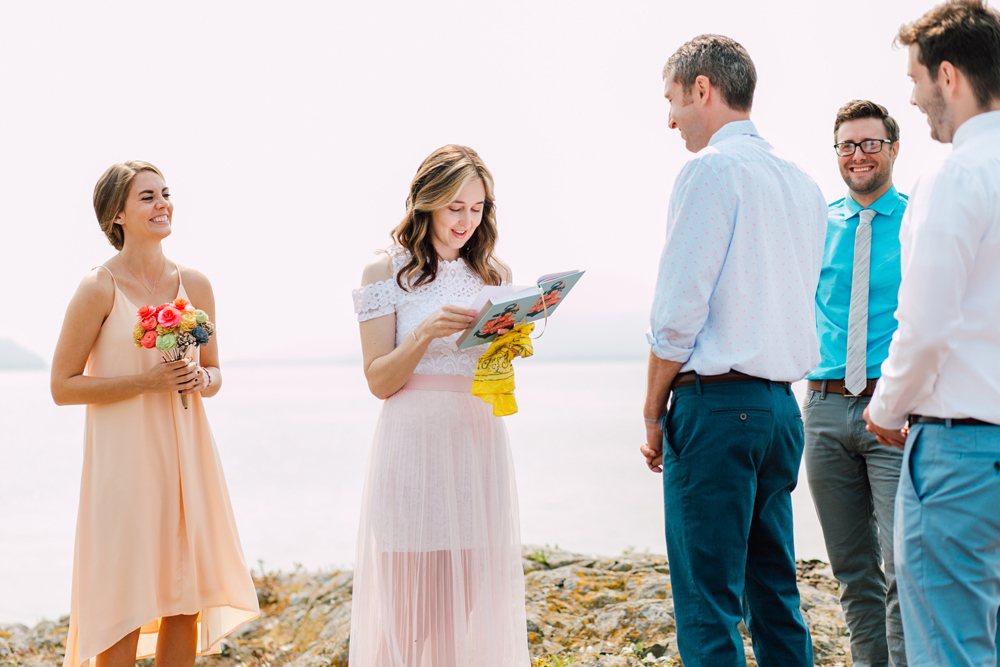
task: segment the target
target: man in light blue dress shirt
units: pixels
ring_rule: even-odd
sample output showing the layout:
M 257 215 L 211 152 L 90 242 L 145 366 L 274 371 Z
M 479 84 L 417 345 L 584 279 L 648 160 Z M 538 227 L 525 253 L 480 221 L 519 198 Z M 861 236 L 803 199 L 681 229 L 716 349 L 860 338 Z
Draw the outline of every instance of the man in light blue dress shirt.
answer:
M 852 662 L 857 667 L 904 667 L 906 660 L 893 560 L 893 511 L 902 455 L 898 449 L 884 447 L 865 428 L 863 413 L 870 400 L 896 328 L 895 312 L 900 281 L 900 226 L 908 200 L 893 187 L 892 170 L 899 148 L 899 127 L 884 107 L 869 101 L 853 100 L 839 109 L 834 122 L 834 146 L 841 174 L 848 188 L 848 196 L 830 204 L 824 259 L 816 296 L 816 316 L 821 362 L 810 374 L 803 412 L 805 428 L 805 461 L 810 489 L 823 532 L 832 570 L 841 585 L 841 602 L 850 634 Z M 852 388 L 846 381 L 850 348 L 858 375 Z M 848 346 L 852 332 L 859 344 Z
M 744 619 L 760 666 L 812 667 L 812 641 L 801 614 L 796 579 L 790 494 L 797 481 L 804 439 L 801 416 L 789 383 L 803 378 L 819 361 L 814 316 L 814 299 L 821 265 L 826 223 L 826 204 L 816 183 L 763 139 L 749 118 L 757 71 L 743 46 L 720 35 L 702 35 L 685 44 L 669 59 L 663 73 L 671 128 L 678 129 L 691 155 L 674 182 L 648 337 L 651 348 L 644 415 L 647 439 L 641 450 L 651 471 L 662 472 L 666 536 L 679 651 L 686 667 L 744 667 L 746 660 L 738 623 Z

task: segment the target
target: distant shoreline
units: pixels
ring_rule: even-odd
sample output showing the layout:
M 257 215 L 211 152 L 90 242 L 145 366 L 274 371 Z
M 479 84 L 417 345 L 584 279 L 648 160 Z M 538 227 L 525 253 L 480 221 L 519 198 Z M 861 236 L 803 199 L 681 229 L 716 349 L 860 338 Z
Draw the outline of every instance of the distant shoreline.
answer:
M 0 370 L 46 370 L 49 366 L 42 357 L 18 344 L 10 338 L 0 338 Z

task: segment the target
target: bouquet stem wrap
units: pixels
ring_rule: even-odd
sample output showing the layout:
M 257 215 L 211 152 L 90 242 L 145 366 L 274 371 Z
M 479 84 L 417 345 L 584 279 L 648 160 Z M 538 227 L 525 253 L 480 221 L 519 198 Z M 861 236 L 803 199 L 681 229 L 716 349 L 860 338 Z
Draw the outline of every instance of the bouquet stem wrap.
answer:
M 180 351 L 178 347 L 175 347 L 168 351 L 162 351 L 161 353 L 164 363 L 178 361 L 183 358 L 186 358 L 186 353 Z M 182 405 L 185 410 L 189 409 L 189 397 L 185 394 L 180 395 Z
M 516 355 L 524 358 L 532 356 L 534 350 L 529 335 L 534 328 L 534 323 L 517 325 L 511 331 L 496 338 L 485 353 L 479 359 L 471 393 L 488 403 L 493 404 L 493 416 L 507 416 L 517 412 L 517 406 L 513 391 L 515 387 L 512 361 Z

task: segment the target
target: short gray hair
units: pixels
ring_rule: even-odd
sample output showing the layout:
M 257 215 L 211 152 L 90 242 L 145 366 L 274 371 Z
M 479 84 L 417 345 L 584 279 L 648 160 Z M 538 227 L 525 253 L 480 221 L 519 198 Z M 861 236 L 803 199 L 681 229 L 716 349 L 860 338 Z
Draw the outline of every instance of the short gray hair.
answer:
M 754 64 L 745 48 L 730 38 L 721 35 L 705 34 L 696 37 L 683 45 L 670 57 L 663 69 L 663 79 L 670 77 L 680 84 L 686 94 L 690 91 L 697 77 L 703 75 L 708 78 L 712 86 L 719 90 L 725 104 L 736 111 L 749 112 L 752 106 L 757 77 Z

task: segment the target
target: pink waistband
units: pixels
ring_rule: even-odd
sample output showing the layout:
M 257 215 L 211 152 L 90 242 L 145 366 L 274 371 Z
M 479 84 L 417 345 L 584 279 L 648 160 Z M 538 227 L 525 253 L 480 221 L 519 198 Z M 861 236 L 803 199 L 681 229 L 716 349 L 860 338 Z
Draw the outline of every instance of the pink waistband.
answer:
M 403 386 L 400 390 L 415 390 L 446 391 L 467 393 L 471 393 L 473 382 L 473 377 L 458 376 L 428 375 L 412 374 L 410 378 Z

